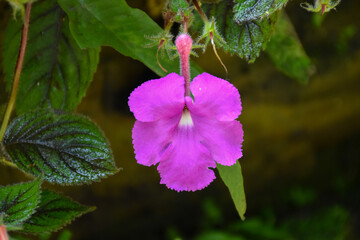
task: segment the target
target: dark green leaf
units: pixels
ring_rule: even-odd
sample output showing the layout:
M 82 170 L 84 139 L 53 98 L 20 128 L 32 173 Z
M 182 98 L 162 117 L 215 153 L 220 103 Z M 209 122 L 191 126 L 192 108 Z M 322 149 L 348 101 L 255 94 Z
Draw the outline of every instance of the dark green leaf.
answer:
M 217 164 L 217 168 L 219 172 L 220 176 L 225 184 L 228 188 L 238 213 L 241 219 L 244 220 L 245 218 L 244 213 L 245 215 L 246 209 L 246 201 L 244 187 L 242 174 L 241 167 L 239 161 L 237 161 L 237 163 L 231 166 L 224 166 Z
M 275 12 L 279 10 L 284 7 L 284 5 L 289 1 L 287 0 L 234 0 L 235 4 L 233 11 L 235 12 L 234 16 L 234 20 L 239 23 L 245 22 L 258 19 L 263 19 L 261 18 L 267 17 L 271 15 Z
M 143 47 L 150 41 L 144 36 L 154 36 L 160 34 L 162 30 L 149 16 L 140 10 L 129 7 L 125 0 L 59 0 L 58 2 L 68 15 L 70 20 L 70 30 L 81 48 L 105 46 L 111 46 L 119 52 L 142 62 L 156 73 L 162 76 L 166 74 L 158 65 L 156 59 L 156 55 L 157 47 L 149 48 Z M 179 65 L 178 61 L 170 61 L 168 57 L 163 57 L 159 59 L 161 63 L 169 72 L 179 72 Z M 192 69 L 192 76 L 199 75 L 199 70 Z
M 278 69 L 290 77 L 297 79 L 299 82 L 304 83 L 308 82 L 309 78 L 315 69 L 309 58 L 303 48 L 302 45 L 297 36 L 293 26 L 290 20 L 285 13 L 282 13 L 277 24 L 275 33 L 268 44 L 266 51 Z
M 44 178 L 50 182 L 64 184 L 76 184 L 89 183 L 117 172 L 110 147 L 101 130 L 92 122 L 88 119 L 82 116 L 47 109 L 27 113 L 15 119 L 10 123 L 4 136 L 3 145 L 13 162 L 20 168 L 26 172 L 36 176 L 44 172 Z
M 86 213 L 95 209 L 94 207 L 90 207 L 84 206 L 58 193 L 46 190 L 41 191 L 41 201 L 36 211 L 23 225 L 23 231 L 33 233 L 52 232 L 61 229 L 65 225 L 69 223 L 76 218 Z
M 99 48 L 81 50 L 71 35 L 66 15 L 63 11 L 57 4 L 55 0 L 42 0 L 33 4 L 31 15 L 28 42 L 16 103 L 16 109 L 18 113 L 22 113 L 38 107 L 50 107 L 58 109 L 73 110 L 80 102 L 83 97 L 96 69 L 99 57 Z M 8 92 L 11 86 L 18 54 L 22 25 L 22 20 L 15 21 L 11 20 L 7 27 L 3 44 L 5 47 L 3 51 L 3 59 L 5 78 L 7 85 Z
M 234 14 L 232 10 L 233 4 L 231 0 L 226 0 L 216 4 L 204 4 L 203 8 L 208 17 L 215 17 L 216 21 L 216 25 L 219 32 L 225 39 L 227 43 L 223 45 L 224 50 L 233 54 L 235 53 L 240 57 L 245 59 L 250 62 L 254 62 L 259 55 L 261 50 L 265 49 L 267 43 L 270 39 L 272 33 L 273 33 L 275 24 L 278 18 L 278 12 L 274 13 L 268 18 L 264 18 L 261 20 L 254 20 L 248 21 L 238 24 L 233 20 Z M 194 30 L 200 31 L 198 23 L 194 25 Z M 201 21 L 198 16 L 197 21 Z
M 40 200 L 40 191 L 41 177 L 31 182 L 23 183 L 1 187 L 0 188 L 0 215 L 3 215 L 3 224 L 8 227 L 18 227 L 34 213 Z

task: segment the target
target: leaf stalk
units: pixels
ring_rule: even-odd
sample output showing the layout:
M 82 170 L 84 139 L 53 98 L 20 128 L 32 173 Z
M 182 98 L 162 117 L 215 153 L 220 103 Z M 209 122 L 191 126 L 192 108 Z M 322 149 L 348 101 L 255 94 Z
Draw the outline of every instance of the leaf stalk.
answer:
M 12 84 L 10 96 L 5 112 L 1 126 L 0 131 L 0 141 L 2 141 L 6 131 L 10 118 L 12 111 L 14 107 L 18 90 L 19 82 L 22 70 L 27 43 L 30 18 L 31 9 L 32 3 L 30 2 L 26 4 L 25 17 L 22 31 L 22 35 L 21 39 L 20 48 L 19 52 L 15 69 L 14 78 Z

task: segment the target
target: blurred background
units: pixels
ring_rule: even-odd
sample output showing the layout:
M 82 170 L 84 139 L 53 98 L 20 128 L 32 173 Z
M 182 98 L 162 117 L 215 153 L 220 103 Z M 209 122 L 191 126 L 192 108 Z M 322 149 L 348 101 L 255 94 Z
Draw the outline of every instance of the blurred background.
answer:
M 143 82 L 158 77 L 140 62 L 123 56 L 110 48 L 103 48 L 98 70 L 86 96 L 78 108 L 78 112 L 87 115 L 101 127 L 111 143 L 117 164 L 122 170 L 116 175 L 91 185 L 71 187 L 46 184 L 46 187 L 62 192 L 83 204 L 97 206 L 97 210 L 81 217 L 67 227 L 72 233 L 72 239 L 186 239 L 209 240 L 239 240 L 288 239 L 323 240 L 360 239 L 360 67 L 360 1 L 343 0 L 338 7 L 321 18 L 300 8 L 300 1 L 290 1 L 285 9 L 293 23 L 304 48 L 317 68 L 307 85 L 303 85 L 279 72 L 264 51 L 254 64 L 249 64 L 235 56 L 219 53 L 229 71 L 229 79 L 240 91 L 244 111 L 239 119 L 244 128 L 243 156 L 240 160 L 243 170 L 248 209 L 245 222 L 240 220 L 227 189 L 219 177 L 206 189 L 192 193 L 172 191 L 159 184 L 160 178 L 155 167 L 145 167 L 136 163 L 132 147 L 131 130 L 135 120 L 127 107 L 127 99 L 132 90 Z M 130 0 L 128 5 L 142 9 L 162 26 L 161 11 L 163 0 Z M 207 52 L 194 60 L 206 71 L 219 77 L 225 78 L 224 70 L 209 47 Z M 26 180 L 24 174 L 15 169 L 0 166 L 0 185 Z M 0 16 L 10 15 L 11 11 L 5 2 L 0 2 Z M 5 102 L 7 97 L 1 81 L 1 103 Z M 3 33 L 4 23 L 0 25 L 0 38 Z

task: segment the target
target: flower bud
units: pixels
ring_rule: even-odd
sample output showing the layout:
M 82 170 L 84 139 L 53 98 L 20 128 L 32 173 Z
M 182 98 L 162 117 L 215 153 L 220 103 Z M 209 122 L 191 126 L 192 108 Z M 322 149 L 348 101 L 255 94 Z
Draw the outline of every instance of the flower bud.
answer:
M 177 50 L 178 50 L 181 59 L 183 57 L 188 59 L 189 58 L 192 46 L 192 40 L 190 36 L 186 34 L 180 34 L 177 38 L 175 42 Z

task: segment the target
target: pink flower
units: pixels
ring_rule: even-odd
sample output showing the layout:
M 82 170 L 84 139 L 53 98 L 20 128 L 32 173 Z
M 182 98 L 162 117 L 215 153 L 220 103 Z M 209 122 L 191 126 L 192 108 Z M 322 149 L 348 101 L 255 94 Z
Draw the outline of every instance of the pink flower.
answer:
M 129 105 L 137 120 L 132 131 L 133 142 L 137 163 L 147 166 L 159 164 L 157 168 L 161 177 L 161 183 L 172 189 L 179 191 L 192 191 L 199 190 L 209 185 L 215 178 L 215 174 L 210 168 L 216 168 L 216 163 L 229 166 L 235 164 L 237 159 L 242 156 L 241 146 L 243 139 L 242 125 L 235 119 L 241 114 L 241 104 L 239 92 L 235 87 L 225 80 L 215 77 L 207 73 L 203 73 L 194 78 L 190 85 L 190 90 L 194 97 L 184 96 L 184 78 L 175 73 L 171 73 L 163 78 L 147 81 L 133 91 L 129 98 Z
M 235 164 L 237 159 L 242 156 L 241 145 L 243 141 L 243 134 L 242 125 L 236 119 L 241 113 L 241 104 L 239 92 L 235 87 L 225 80 L 215 77 L 207 73 L 199 74 L 190 84 L 189 57 L 192 45 L 192 40 L 188 34 L 180 34 L 175 41 L 180 56 L 181 70 L 182 76 L 172 73 L 162 78 L 145 82 L 131 93 L 128 103 L 137 120 L 132 131 L 133 142 L 137 163 L 147 166 L 158 164 L 158 169 L 161 179 L 160 183 L 165 184 L 168 188 L 180 191 L 194 191 L 202 189 L 210 184 L 215 178 L 214 171 L 208 168 L 215 168 L 217 163 L 229 166 Z

